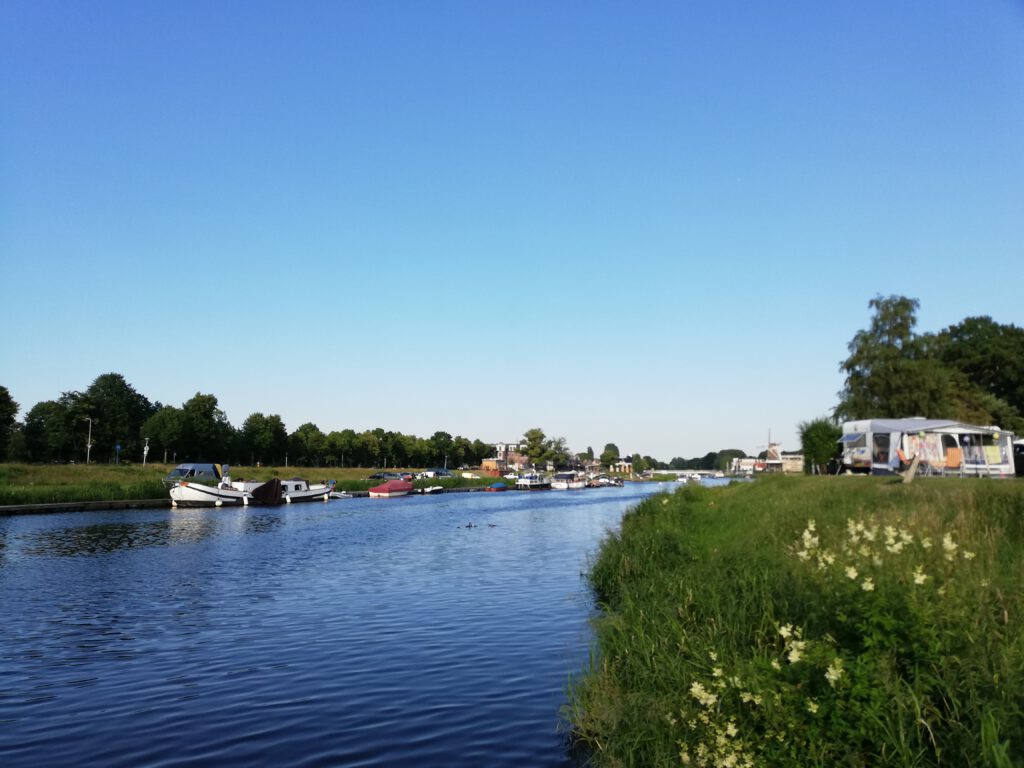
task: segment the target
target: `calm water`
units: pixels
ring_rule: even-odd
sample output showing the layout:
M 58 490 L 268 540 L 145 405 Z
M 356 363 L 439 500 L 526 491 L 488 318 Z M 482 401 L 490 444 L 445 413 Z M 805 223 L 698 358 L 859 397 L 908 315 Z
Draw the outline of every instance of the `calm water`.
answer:
M 582 573 L 606 530 L 617 526 L 625 509 L 658 487 L 627 484 L 627 488 L 535 493 L 477 493 L 378 500 L 356 499 L 269 509 L 106 512 L 0 518 L 0 766 L 128 766 L 240 765 L 337 766 L 571 766 L 558 725 L 568 679 L 586 665 L 592 604 Z

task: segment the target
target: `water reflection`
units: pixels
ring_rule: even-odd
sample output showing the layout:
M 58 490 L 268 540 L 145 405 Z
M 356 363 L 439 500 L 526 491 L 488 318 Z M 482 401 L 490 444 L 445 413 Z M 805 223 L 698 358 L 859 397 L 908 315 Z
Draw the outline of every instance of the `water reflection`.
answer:
M 627 506 L 655 488 L 562 494 L 459 494 L 371 502 L 344 501 L 267 510 L 156 510 L 0 519 L 0 536 L 8 559 L 0 576 L 0 749 L 4 767 L 92 764 L 114 768 L 165 763 L 171 754 L 176 765 L 473 765 L 566 768 L 571 762 L 557 728 L 567 678 L 585 666 L 592 604 L 580 574 L 607 528 L 616 526 Z
M 164 520 L 124 520 L 99 522 L 83 525 L 59 527 L 25 533 L 18 536 L 21 554 L 36 556 L 50 556 L 67 557 L 96 555 L 140 548 L 198 544 L 217 535 L 244 534 L 269 534 L 279 529 L 286 523 L 280 514 L 263 512 L 250 513 L 244 510 L 174 510 Z M 0 563 L 8 547 L 8 531 L 0 527 Z
M 169 520 L 132 522 L 110 522 L 48 530 L 25 535 L 23 551 L 27 555 L 68 557 L 105 554 L 122 550 L 198 542 L 214 534 L 216 526 L 209 520 L 200 518 L 181 519 L 174 517 Z

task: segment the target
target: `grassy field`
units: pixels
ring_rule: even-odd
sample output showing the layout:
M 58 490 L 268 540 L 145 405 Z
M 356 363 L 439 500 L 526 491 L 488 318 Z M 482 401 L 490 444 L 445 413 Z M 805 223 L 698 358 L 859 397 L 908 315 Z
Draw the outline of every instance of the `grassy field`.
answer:
M 160 480 L 173 469 L 173 465 L 151 463 L 144 467 L 139 464 L 112 465 L 108 464 L 36 465 L 7 463 L 0 465 L 0 506 L 26 504 L 85 501 L 115 501 L 162 498 L 167 496 L 167 492 Z M 266 479 L 298 476 L 313 482 L 323 480 L 336 480 L 339 491 L 366 491 L 380 480 L 369 480 L 368 476 L 377 470 L 361 468 L 245 467 L 233 465 L 230 471 L 233 479 Z M 438 485 L 450 488 L 482 486 L 494 482 L 493 478 L 455 478 L 415 481 L 415 486 Z
M 619 534 L 607 537 L 589 575 L 603 612 L 596 621 L 597 643 L 589 672 L 575 683 L 566 715 L 578 743 L 590 752 L 596 766 L 1023 766 L 1024 750 L 1024 482 L 922 478 L 909 485 L 881 477 L 779 478 L 715 489 L 692 487 L 652 497 L 626 516 Z

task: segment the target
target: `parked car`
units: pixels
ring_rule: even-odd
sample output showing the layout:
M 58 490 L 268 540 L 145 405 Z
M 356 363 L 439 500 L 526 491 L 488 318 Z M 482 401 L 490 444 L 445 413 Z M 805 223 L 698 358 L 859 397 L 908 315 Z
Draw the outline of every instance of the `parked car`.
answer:
M 394 472 L 378 472 L 370 475 L 367 479 L 374 480 L 400 480 L 404 478 L 401 474 Z
M 443 468 L 432 468 L 420 473 L 420 477 L 425 478 L 449 478 L 454 477 L 451 471 Z

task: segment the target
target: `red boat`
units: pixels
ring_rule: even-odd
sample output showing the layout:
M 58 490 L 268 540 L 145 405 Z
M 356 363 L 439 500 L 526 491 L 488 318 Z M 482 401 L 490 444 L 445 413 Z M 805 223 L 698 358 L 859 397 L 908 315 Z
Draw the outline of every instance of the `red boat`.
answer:
M 386 498 L 404 496 L 409 494 L 413 489 L 412 483 L 402 480 L 388 480 L 388 481 L 369 490 L 369 496 L 372 498 Z

